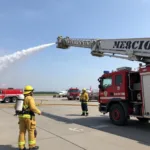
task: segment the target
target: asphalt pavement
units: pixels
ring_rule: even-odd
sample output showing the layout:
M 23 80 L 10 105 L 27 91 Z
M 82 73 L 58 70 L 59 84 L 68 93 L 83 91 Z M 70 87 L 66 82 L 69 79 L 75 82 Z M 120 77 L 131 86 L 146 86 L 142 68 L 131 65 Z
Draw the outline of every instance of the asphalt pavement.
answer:
M 45 104 L 52 104 L 50 105 L 42 105 L 38 107 L 41 109 L 43 114 L 40 116 L 36 115 L 38 136 L 37 134 L 37 145 L 39 145 L 41 150 L 46 150 L 50 149 L 59 150 L 97 150 L 101 149 L 110 150 L 134 150 L 132 149 L 141 150 L 150 150 L 150 124 L 141 124 L 136 118 L 131 118 L 127 126 L 123 126 L 121 127 L 113 125 L 110 121 L 108 115 L 104 115 L 99 113 L 98 108 L 98 104 L 96 101 L 92 102 L 88 103 L 93 105 L 89 106 L 89 116 L 80 116 L 81 112 L 80 103 L 79 101 L 69 101 L 64 98 L 53 98 L 49 96 L 45 97 L 35 97 L 37 103 L 43 100 L 47 100 L 42 102 Z M 17 150 L 18 131 L 18 118 L 12 115 L 15 113 L 13 108 L 0 108 L 0 117 L 2 118 L 0 122 L 0 150 Z M 74 104 L 72 106 L 66 104 Z

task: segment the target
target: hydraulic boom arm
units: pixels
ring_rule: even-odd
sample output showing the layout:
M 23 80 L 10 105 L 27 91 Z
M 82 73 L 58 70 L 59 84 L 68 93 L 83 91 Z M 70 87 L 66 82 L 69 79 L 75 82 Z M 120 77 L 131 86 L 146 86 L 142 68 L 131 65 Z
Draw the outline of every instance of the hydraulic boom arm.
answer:
M 133 61 L 140 61 L 145 63 L 148 64 L 150 63 L 150 38 L 137 38 L 119 39 L 76 39 L 67 37 L 65 38 L 58 36 L 56 44 L 57 44 L 57 48 L 67 49 L 70 47 L 76 47 L 87 48 L 91 49 L 91 53 L 93 56 L 104 57 L 102 56 L 107 56 L 119 58 L 126 59 Z

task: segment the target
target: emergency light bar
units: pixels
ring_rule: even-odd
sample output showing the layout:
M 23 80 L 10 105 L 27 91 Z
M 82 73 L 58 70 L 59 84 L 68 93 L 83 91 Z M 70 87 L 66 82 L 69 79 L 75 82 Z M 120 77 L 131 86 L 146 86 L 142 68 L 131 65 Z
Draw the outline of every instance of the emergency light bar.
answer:
M 109 73 L 109 71 L 105 71 L 102 73 L 107 74 Z
M 116 71 L 126 70 L 131 71 L 133 69 L 130 67 L 121 67 L 116 69 L 118 70 Z

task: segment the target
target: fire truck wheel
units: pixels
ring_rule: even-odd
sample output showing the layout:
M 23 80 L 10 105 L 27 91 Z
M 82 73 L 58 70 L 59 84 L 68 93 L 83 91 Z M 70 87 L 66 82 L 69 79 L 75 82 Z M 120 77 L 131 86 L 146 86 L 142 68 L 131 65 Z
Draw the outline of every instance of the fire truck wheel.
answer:
M 118 125 L 125 125 L 127 122 L 127 117 L 125 117 L 125 113 L 122 106 L 119 104 L 112 104 L 111 108 L 110 109 L 109 115 L 110 119 L 113 123 L 113 124 Z
M 16 97 L 12 97 L 12 102 L 15 103 L 16 103 L 17 99 Z
M 137 117 L 138 120 L 142 123 L 148 123 L 149 122 L 149 118 L 139 118 Z
M 12 100 L 8 97 L 7 97 L 4 99 L 4 103 L 8 103 Z

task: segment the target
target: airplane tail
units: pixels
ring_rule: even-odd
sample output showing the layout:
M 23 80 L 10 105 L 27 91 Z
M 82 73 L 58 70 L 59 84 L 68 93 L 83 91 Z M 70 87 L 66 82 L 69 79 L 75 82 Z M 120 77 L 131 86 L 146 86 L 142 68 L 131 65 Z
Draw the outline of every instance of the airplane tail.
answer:
M 92 93 L 92 87 L 90 85 L 90 90 Z

